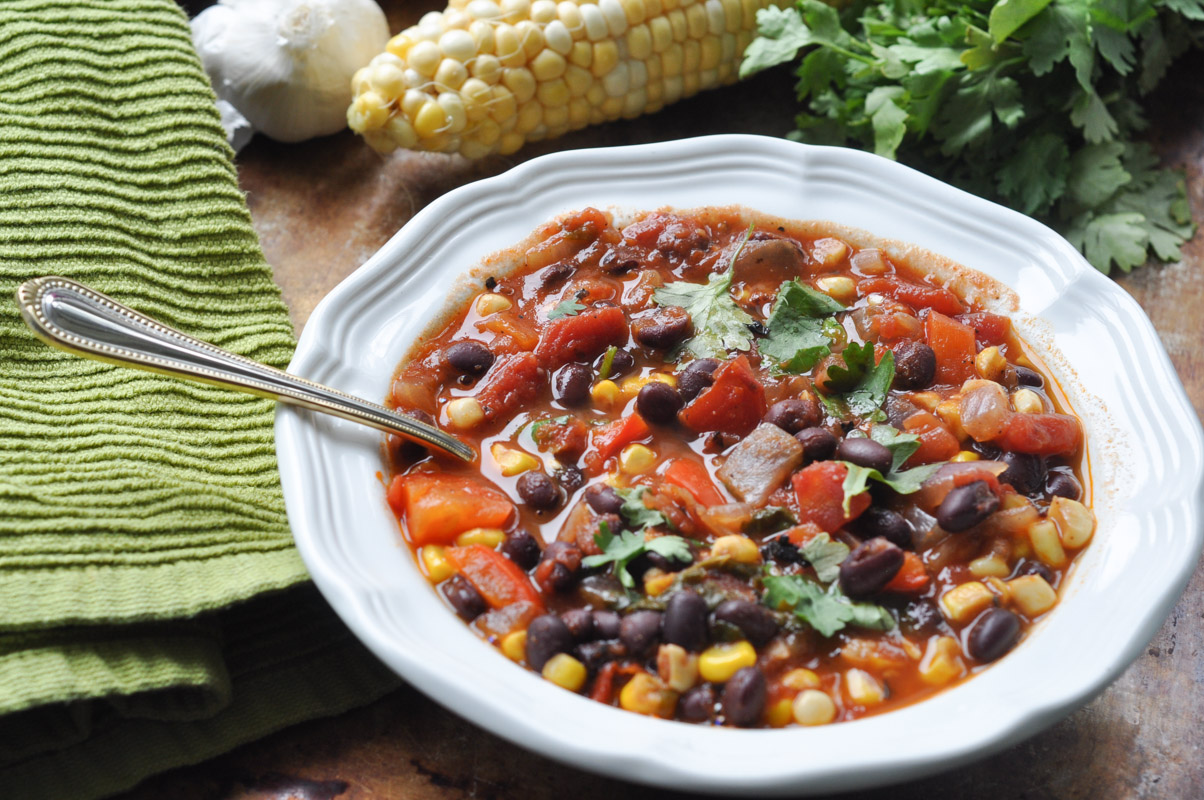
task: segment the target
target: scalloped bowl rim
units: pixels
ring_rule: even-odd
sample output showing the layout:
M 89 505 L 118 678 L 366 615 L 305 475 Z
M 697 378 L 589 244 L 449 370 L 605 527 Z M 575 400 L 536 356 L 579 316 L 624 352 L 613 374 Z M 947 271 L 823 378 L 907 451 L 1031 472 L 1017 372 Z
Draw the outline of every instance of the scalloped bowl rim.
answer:
M 686 725 L 619 711 L 564 691 L 505 659 L 496 649 L 478 639 L 443 605 L 420 574 L 383 500 L 379 433 L 281 404 L 276 415 L 277 449 L 288 515 L 298 548 L 319 589 L 360 640 L 404 679 L 463 717 L 528 749 L 585 770 L 680 790 L 796 795 L 855 789 L 918 777 L 997 751 L 1052 724 L 1099 693 L 1139 655 L 1179 598 L 1203 547 L 1204 441 L 1198 420 L 1150 322 L 1133 299 L 1094 269 L 1058 234 L 1029 218 L 951 187 L 897 163 L 851 149 L 810 146 L 761 136 L 723 135 L 654 144 L 562 152 L 536 158 L 505 173 L 458 188 L 433 201 L 320 303 L 305 328 L 288 371 L 364 396 L 383 398 L 396 365 L 415 337 L 440 311 L 457 275 L 528 236 L 537 225 L 563 212 L 589 205 L 620 209 L 741 205 L 787 219 L 825 219 L 916 245 L 1004 281 L 1019 297 L 1021 331 L 1049 363 L 1086 423 L 1099 531 L 1066 583 L 1060 604 L 1014 652 L 981 674 L 917 704 L 877 716 L 817 729 L 741 730 Z

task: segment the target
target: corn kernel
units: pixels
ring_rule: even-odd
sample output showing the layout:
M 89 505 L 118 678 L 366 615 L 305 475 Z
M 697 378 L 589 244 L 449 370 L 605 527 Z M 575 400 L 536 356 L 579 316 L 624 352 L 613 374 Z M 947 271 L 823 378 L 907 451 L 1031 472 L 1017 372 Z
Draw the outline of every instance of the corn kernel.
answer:
M 587 676 L 587 671 L 584 665 L 580 661 L 566 653 L 558 653 L 545 663 L 541 672 L 544 678 L 561 687 L 573 692 L 579 691 L 585 683 Z
M 950 460 L 954 462 L 971 462 L 980 460 L 980 455 L 972 451 L 963 450 L 959 452 Z
M 623 687 L 619 694 L 619 703 L 621 708 L 638 713 L 662 717 L 671 717 L 677 703 L 677 694 L 670 689 L 658 678 L 646 672 L 638 672 Z
M 1030 389 L 1020 389 L 1012 393 L 1011 398 L 1014 410 L 1019 413 L 1044 413 L 1045 407 L 1043 400 L 1038 394 Z
M 998 346 L 990 346 L 979 352 L 975 358 L 975 368 L 978 375 L 985 380 L 998 381 L 1007 366 L 1007 361 Z
M 527 635 L 527 630 L 518 630 L 507 634 L 501 638 L 500 648 L 504 655 L 511 660 L 517 662 L 524 661 Z
M 1011 598 L 1011 594 L 1010 589 L 1006 582 L 997 576 L 988 576 L 983 579 L 983 583 L 996 594 L 998 595 L 1001 604 L 1005 604 L 1009 602 Z
M 821 682 L 819 677 L 814 671 L 804 668 L 796 668 L 787 672 L 780 678 L 780 682 L 783 687 L 797 691 L 820 688 Z
M 1095 525 L 1095 520 L 1092 511 L 1078 501 L 1062 497 L 1054 497 L 1049 507 L 1048 518 L 1054 521 L 1064 546 L 1071 548 L 1079 548 L 1084 546 L 1091 540 Z
M 358 131 L 374 130 L 382 127 L 386 124 L 390 113 L 387 100 L 375 92 L 370 90 L 358 95 L 354 100 L 347 112 L 348 124 Z
M 1043 563 L 1056 568 L 1064 566 L 1067 562 L 1067 557 L 1064 550 L 1055 524 L 1046 518 L 1028 525 L 1028 537 L 1036 555 Z
M 1011 571 L 1006 561 L 997 555 L 991 554 L 971 561 L 969 565 L 969 571 L 975 578 L 1002 577 L 1009 575 Z
M 477 527 L 459 534 L 456 538 L 456 545 L 461 547 L 479 544 L 491 548 L 497 548 L 505 539 L 505 534 L 501 529 Z
M 839 239 L 828 237 L 815 241 L 811 253 L 812 258 L 820 270 L 831 270 L 839 267 L 849 253 L 849 246 Z
M 508 310 L 514 305 L 508 298 L 503 295 L 492 293 L 484 293 L 477 299 L 476 306 L 477 313 L 481 316 L 487 316 L 498 312 Z
M 1057 595 L 1053 588 L 1039 575 L 1025 575 L 1007 582 L 1012 602 L 1029 618 L 1034 618 L 1053 608 L 1057 601 Z
M 731 562 L 746 564 L 758 564 L 762 560 L 756 544 L 747 536 L 735 534 L 718 537 L 712 544 L 711 557 L 727 557 Z
M 938 404 L 935 410 L 935 414 L 948 426 L 950 430 L 958 439 L 963 440 L 969 436 L 962 425 L 960 405 L 957 401 L 951 400 L 947 400 Z
M 624 379 L 620 387 L 623 398 L 629 400 L 635 397 L 643 387 L 653 382 L 660 382 L 676 388 L 677 380 L 675 375 L 671 373 L 654 372 L 649 374 L 640 376 L 632 376 Z
M 938 406 L 943 402 L 943 398 L 934 392 L 927 391 L 912 393 L 908 399 L 916 405 L 928 411 L 935 411 Z
M 619 387 L 613 380 L 601 380 L 592 386 L 590 392 L 593 403 L 600 408 L 605 409 L 612 408 L 622 395 Z
M 798 694 L 793 700 L 792 707 L 794 720 L 800 725 L 807 726 L 823 725 L 831 722 L 835 719 L 837 711 L 835 704 L 830 696 L 824 692 L 816 689 L 808 689 Z
M 766 708 L 765 713 L 765 720 L 768 725 L 773 728 L 782 728 L 794 721 L 793 704 L 793 698 L 781 698 Z
M 885 699 L 886 695 L 885 689 L 880 682 L 867 672 L 863 670 L 854 668 L 846 671 L 844 675 L 844 689 L 852 703 L 865 706 L 879 704 Z
M 484 411 L 477 399 L 472 397 L 463 397 L 453 399 L 447 402 L 444 409 L 449 422 L 452 427 L 462 430 L 470 429 L 481 423 L 485 419 Z
M 944 685 L 965 674 L 965 665 L 961 658 L 961 650 L 955 638 L 947 636 L 943 636 L 930 643 L 918 669 L 919 675 L 925 683 L 935 686 Z
M 621 472 L 630 475 L 635 475 L 644 473 L 654 469 L 657 463 L 657 456 L 655 452 L 643 444 L 630 444 L 623 448 L 619 456 L 619 468 Z
M 680 645 L 672 644 L 663 644 L 658 648 L 657 657 L 657 669 L 660 679 L 670 688 L 679 693 L 688 690 L 696 684 L 698 679 L 698 657 L 688 652 Z
M 500 443 L 494 443 L 490 449 L 491 455 L 498 466 L 502 475 L 506 477 L 510 477 L 539 468 L 541 463 L 536 457 L 521 450 L 508 447 Z
M 856 285 L 852 278 L 845 276 L 825 276 L 816 280 L 816 288 L 841 303 L 848 304 L 856 299 Z
M 663 571 L 657 568 L 651 568 L 645 572 L 643 577 L 644 591 L 647 596 L 654 597 L 659 596 L 672 586 L 676 578 L 675 574 Z
M 946 617 L 953 622 L 964 624 L 970 621 L 981 611 L 994 602 L 994 596 L 983 583 L 976 581 L 969 581 L 953 588 L 945 593 L 940 599 L 939 604 Z
M 736 642 L 715 645 L 703 651 L 699 657 L 699 670 L 702 677 L 709 682 L 720 683 L 726 682 L 741 668 L 755 665 L 757 657 L 755 649 L 749 642 L 741 640 Z
M 431 583 L 439 583 L 449 578 L 455 573 L 455 569 L 447 558 L 444 547 L 436 545 L 428 545 L 421 548 L 421 559 L 425 575 Z

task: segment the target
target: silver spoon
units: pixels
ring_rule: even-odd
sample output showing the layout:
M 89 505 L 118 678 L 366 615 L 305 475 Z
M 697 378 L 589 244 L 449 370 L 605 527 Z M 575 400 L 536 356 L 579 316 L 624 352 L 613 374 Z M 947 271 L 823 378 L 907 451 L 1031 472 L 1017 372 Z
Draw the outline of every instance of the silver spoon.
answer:
M 384 407 L 304 379 L 187 336 L 74 281 L 60 277 L 49 276 L 29 280 L 19 287 L 15 296 L 25 321 L 35 334 L 46 343 L 75 354 L 103 361 L 229 388 L 318 411 L 370 426 L 444 451 L 470 462 L 476 458 L 473 450 L 453 436 Z

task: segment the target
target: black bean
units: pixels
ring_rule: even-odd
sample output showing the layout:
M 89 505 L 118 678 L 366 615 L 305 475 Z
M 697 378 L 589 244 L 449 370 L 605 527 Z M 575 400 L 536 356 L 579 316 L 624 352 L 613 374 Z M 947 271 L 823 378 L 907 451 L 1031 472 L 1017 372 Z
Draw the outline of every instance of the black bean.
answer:
M 1007 465 L 1007 469 L 998 476 L 999 482 L 1010 484 L 1021 494 L 1032 496 L 1041 492 L 1044 487 L 1047 469 L 1044 458 L 1038 455 L 1015 452 L 1006 452 L 999 459 Z
M 599 639 L 615 639 L 619 637 L 622 618 L 617 612 L 603 609 L 596 609 L 592 611 L 595 635 Z
M 535 537 L 525 530 L 519 529 L 509 534 L 501 545 L 501 552 L 517 565 L 524 570 L 529 570 L 539 562 L 541 554 L 541 548 Z
M 698 723 L 709 721 L 714 716 L 716 699 L 714 690 L 710 684 L 701 684 L 690 689 L 681 696 L 677 710 L 680 719 L 687 722 Z
M 1056 580 L 1056 576 L 1050 567 L 1039 561 L 1024 561 L 1015 571 L 1015 575 L 1019 576 L 1026 575 L 1036 575 L 1041 577 L 1051 586 L 1055 586 Z
M 1044 379 L 1039 373 L 1032 369 L 1019 365 L 1014 365 L 1014 369 L 1016 373 L 1017 380 L 1020 385 L 1040 388 L 1044 386 Z
M 584 493 L 584 497 L 590 508 L 599 514 L 620 514 L 624 503 L 622 498 L 612 487 L 599 483 L 589 486 Z
M 573 608 L 563 612 L 560 616 L 576 642 L 582 642 L 594 638 L 594 622 L 590 608 Z
M 387 439 L 390 450 L 394 453 L 396 458 L 402 461 L 411 462 L 424 458 L 428 452 L 426 447 L 418 442 L 391 433 Z M 398 413 L 437 428 L 435 419 L 428 413 L 421 410 L 415 409 L 411 410 L 400 410 Z
M 685 401 L 693 400 L 702 390 L 712 385 L 714 381 L 713 376 L 714 371 L 720 366 L 720 362 L 712 358 L 704 358 L 694 360 L 678 373 L 678 379 L 677 388 Z
M 871 506 L 848 526 L 860 538 L 866 539 L 881 536 L 901 548 L 908 549 L 913 548 L 912 530 L 910 525 L 903 516 L 892 510 L 876 506 Z
M 910 340 L 903 340 L 893 347 L 895 363 L 894 386 L 900 389 L 909 390 L 920 390 L 930 385 L 935 377 L 936 367 L 936 358 L 934 350 L 926 344 Z
M 744 727 L 754 725 L 760 720 L 767 697 L 767 681 L 763 672 L 758 667 L 748 666 L 740 669 L 731 677 L 724 687 L 722 703 L 722 708 L 726 721 L 732 725 Z
M 684 404 L 680 394 L 672 387 L 667 384 L 657 381 L 652 381 L 641 388 L 636 398 L 636 408 L 640 415 L 648 422 L 654 424 L 669 424 L 675 421 L 677 413 Z
M 522 500 L 534 509 L 541 510 L 547 510 L 553 508 L 560 502 L 561 494 L 555 482 L 545 473 L 537 471 L 529 471 L 522 474 L 516 482 L 516 490 Z
M 833 434 L 824 428 L 816 427 L 810 427 L 797 432 L 794 437 L 804 446 L 804 463 L 829 460 L 834 456 L 838 445 L 838 440 Z
M 546 288 L 556 285 L 571 275 L 576 269 L 571 265 L 564 262 L 557 262 L 537 272 L 540 282 L 542 288 Z
M 658 611 L 650 610 L 638 610 L 624 617 L 620 626 L 620 639 L 633 657 L 643 657 L 659 642 L 662 613 Z
M 457 342 L 446 348 L 445 355 L 448 363 L 455 369 L 467 374 L 476 376 L 483 375 L 494 362 L 494 355 L 485 345 L 479 342 L 469 340 Z
M 579 659 L 591 672 L 595 672 L 608 662 L 625 657 L 626 649 L 621 642 L 613 640 L 595 640 L 580 644 L 576 648 L 576 652 Z
M 675 592 L 668 598 L 662 620 L 661 636 L 665 642 L 678 645 L 689 651 L 701 651 L 707 643 L 707 605 L 703 598 L 692 590 L 683 589 Z
M 567 406 L 581 405 L 589 399 L 590 390 L 593 378 L 593 372 L 587 365 L 576 363 L 570 363 L 557 371 L 554 375 L 552 384 L 555 398 L 561 403 Z
M 640 262 L 635 253 L 630 252 L 626 249 L 611 249 L 606 252 L 599 261 L 599 266 L 611 274 L 623 274 L 637 268 Z
M 528 627 L 525 645 L 525 657 L 528 664 L 532 669 L 541 670 L 547 661 L 555 654 L 568 651 L 572 647 L 573 639 L 570 629 L 561 618 L 553 614 L 546 614 L 532 620 Z
M 586 479 L 584 474 L 578 467 L 571 465 L 561 465 L 554 472 L 552 477 L 561 487 L 565 492 L 570 493 L 574 492 L 583 486 Z
M 938 507 L 936 517 L 939 525 L 948 532 L 958 532 L 966 530 L 982 522 L 999 508 L 1000 500 L 984 480 L 975 482 L 952 489 Z
M 1021 632 L 1021 622 L 1018 616 L 1006 609 L 996 608 L 986 613 L 976 621 L 969 633 L 967 640 L 967 647 L 969 655 L 982 662 L 993 662 L 1011 650 L 1018 640 Z
M 1082 489 L 1078 481 L 1071 475 L 1064 471 L 1054 470 L 1049 473 L 1045 488 L 1046 492 L 1052 497 L 1058 496 L 1078 501 L 1082 494 Z
M 446 598 L 460 617 L 468 621 L 472 620 L 487 610 L 488 605 L 477 589 L 462 576 L 457 574 L 450 578 L 442 585 L 441 590 Z
M 803 398 L 791 398 L 779 401 L 771 406 L 764 418 L 765 422 L 775 425 L 790 434 L 795 434 L 804 429 L 810 428 L 818 424 L 822 418 L 818 403 L 808 396 Z
M 716 620 L 737 627 L 754 647 L 760 647 L 769 641 L 778 632 L 778 624 L 772 612 L 765 606 L 751 601 L 738 599 L 730 599 L 722 602 L 715 608 L 713 615 Z
M 841 564 L 839 577 L 840 585 L 845 594 L 854 598 L 866 597 L 881 591 L 898 573 L 904 562 L 904 552 L 896 545 L 881 537 L 877 537 L 858 545 Z
M 656 349 L 670 349 L 689 336 L 692 328 L 691 316 L 685 309 L 673 306 L 659 308 L 652 312 L 633 318 L 631 322 L 632 337 L 640 344 L 646 347 Z
M 789 541 L 788 537 L 780 536 L 766 541 L 760 552 L 765 560 L 772 561 L 782 564 L 801 564 L 805 561 L 798 547 Z
M 555 541 L 548 544 L 543 553 L 543 557 L 535 571 L 535 580 L 542 589 L 551 592 L 565 592 L 574 585 L 583 555 L 579 546 L 571 542 Z
M 1001 449 L 994 445 L 984 442 L 978 442 L 971 439 L 968 444 L 968 448 L 972 451 L 977 453 L 987 460 L 997 460 L 1002 453 Z
M 889 471 L 892 464 L 893 454 L 887 447 L 867 437 L 845 438 L 838 446 L 836 450 L 836 458 L 870 469 L 875 469 L 884 475 Z
M 612 379 L 621 376 L 629 371 L 634 367 L 635 362 L 634 358 L 628 351 L 621 349 L 616 349 L 611 361 L 610 368 L 607 374 L 607 379 Z M 594 368 L 600 372 L 604 363 L 606 358 L 605 353 L 594 362 Z

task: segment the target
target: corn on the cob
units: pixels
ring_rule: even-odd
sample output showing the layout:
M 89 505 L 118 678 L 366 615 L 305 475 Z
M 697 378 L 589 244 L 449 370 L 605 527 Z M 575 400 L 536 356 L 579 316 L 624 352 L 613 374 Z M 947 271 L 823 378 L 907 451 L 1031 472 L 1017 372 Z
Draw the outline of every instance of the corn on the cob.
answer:
M 352 78 L 353 100 L 348 112 L 348 124 L 379 152 L 401 148 L 461 154 L 470 158 L 515 151 L 527 142 L 554 137 L 589 125 L 652 112 L 698 91 L 736 81 L 742 54 L 756 34 L 755 12 L 770 5 L 786 6 L 791 0 L 561 0 L 452 0 L 447 11 L 430 13 L 389 41 L 387 48 Z

